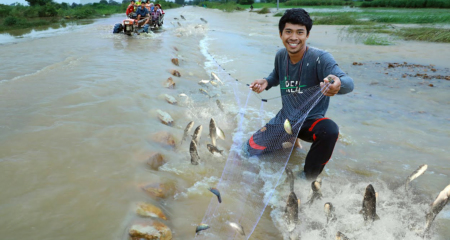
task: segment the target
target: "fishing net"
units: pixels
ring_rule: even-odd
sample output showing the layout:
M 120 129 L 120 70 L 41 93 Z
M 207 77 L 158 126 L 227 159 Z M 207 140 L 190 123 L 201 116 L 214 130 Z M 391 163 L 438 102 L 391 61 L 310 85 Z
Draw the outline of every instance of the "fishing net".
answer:
M 248 108 L 257 109 L 257 106 L 250 106 L 249 100 L 253 94 L 250 90 L 244 103 L 238 95 L 242 90 L 242 84 L 232 78 L 227 72 L 218 70 L 215 76 L 232 85 L 239 111 L 237 118 L 238 126 L 233 135 L 233 143 L 222 175 L 216 187 L 221 192 L 222 203 L 219 203 L 216 197 L 212 198 L 201 223 L 209 224 L 211 228 L 196 235 L 196 239 L 248 239 L 256 227 L 280 179 L 292 152 L 300 129 L 308 114 L 324 96 L 322 92 L 328 89 L 328 84 L 323 87 L 317 86 L 301 90 L 301 91 L 282 96 L 282 109 L 266 125 L 261 125 L 265 99 L 258 101 L 261 105 L 259 117 L 249 113 Z M 243 235 L 231 227 L 228 223 L 236 223 L 242 226 L 245 234 Z M 290 126 L 285 127 L 286 118 L 289 122 Z

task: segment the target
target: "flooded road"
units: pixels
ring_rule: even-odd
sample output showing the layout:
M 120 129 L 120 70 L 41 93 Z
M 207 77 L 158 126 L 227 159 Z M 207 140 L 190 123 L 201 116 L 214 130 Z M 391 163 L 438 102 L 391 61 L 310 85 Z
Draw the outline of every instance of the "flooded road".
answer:
M 246 12 L 229 13 L 196 7 L 166 10 L 164 28 L 154 33 L 130 37 L 112 33 L 112 26 L 124 19 L 120 14 L 88 25 L 64 28 L 54 32 L 37 32 L 18 38 L 5 35 L 0 36 L 0 188 L 0 214 L 5 217 L 0 220 L 0 239 L 125 239 L 131 223 L 141 218 L 135 214 L 136 202 L 149 202 L 161 208 L 169 218 L 164 223 L 171 228 L 174 239 L 193 239 L 195 227 L 200 224 L 212 195 L 207 189 L 219 181 L 227 159 L 239 110 L 237 100 L 246 100 L 248 90 L 245 84 L 268 75 L 272 71 L 275 52 L 283 46 L 278 35 L 278 18 Z M 308 44 L 331 52 L 343 70 L 355 80 L 355 91 L 349 94 L 332 98 L 327 116 L 339 124 L 341 135 L 332 158 L 322 174 L 324 200 L 299 213 L 302 239 L 332 239 L 337 231 L 344 231 L 353 239 L 421 239 L 413 232 L 423 227 L 428 206 L 442 189 L 450 183 L 450 158 L 448 145 L 450 134 L 450 82 L 444 79 L 423 79 L 415 74 L 442 75 L 449 76 L 450 44 L 395 41 L 393 46 L 368 46 L 357 43 L 340 32 L 340 26 L 313 26 Z M 286 239 L 287 231 L 282 215 L 288 195 L 288 184 L 281 183 L 250 239 Z M 371 182 L 380 196 L 376 211 L 381 219 L 370 228 L 364 227 L 359 211 L 365 188 Z M 199 149 L 203 162 L 198 166 L 190 165 L 189 142 L 180 143 L 184 128 L 191 121 L 204 127 Z M 224 150 L 224 156 L 212 157 L 206 148 L 209 121 L 213 116 L 226 135 L 226 140 L 217 143 Z M 448 206 L 438 215 L 432 229 L 432 239 L 449 239 L 450 210 Z M 428 164 L 428 172 L 412 183 L 414 196 L 405 196 L 396 190 L 420 164 Z M 330 200 L 336 207 L 340 221 L 324 232 L 323 204 Z M 197 81 L 210 78 L 210 72 L 223 69 L 229 74 L 222 87 L 200 86 Z M 164 183 L 172 186 L 167 197 L 154 198 L 140 188 L 153 183 Z M 176 147 L 167 147 L 152 140 L 155 133 L 162 131 L 173 134 L 177 143 Z M 168 162 L 157 171 L 150 169 L 146 162 L 152 152 L 160 152 Z M 304 142 L 304 149 L 295 151 L 288 165 L 296 171 L 300 169 L 309 146 Z M 267 120 L 277 112 L 281 105 L 280 99 L 275 99 L 265 104 L 262 118 Z M 168 112 L 174 119 L 173 127 L 164 125 L 157 118 L 157 109 Z M 251 93 L 248 111 L 259 117 L 260 99 Z M 297 196 L 305 203 L 309 190 L 308 184 L 299 182 L 296 186 Z M 173 106 L 164 100 L 164 93 L 176 97 L 180 103 Z M 280 91 L 276 88 L 261 94 L 262 98 L 277 97 Z M 176 82 L 175 89 L 166 89 L 163 84 L 170 76 Z M 216 98 L 224 104 L 225 113 L 217 109 Z M 256 129 L 260 128 L 249 119 L 244 126 Z M 212 99 L 199 92 L 199 87 L 207 90 Z M 171 70 L 179 70 L 181 77 L 171 76 Z M 388 67 L 394 62 L 408 64 L 404 66 Z M 171 63 L 172 58 L 179 58 L 179 67 Z M 236 86 L 240 90 L 237 95 L 231 91 Z M 212 234 L 210 239 L 224 239 Z

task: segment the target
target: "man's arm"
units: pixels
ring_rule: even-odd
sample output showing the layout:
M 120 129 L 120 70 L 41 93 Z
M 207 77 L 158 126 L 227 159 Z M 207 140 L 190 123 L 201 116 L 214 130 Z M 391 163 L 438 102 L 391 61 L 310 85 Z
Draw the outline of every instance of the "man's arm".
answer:
M 274 63 L 274 67 L 273 71 L 269 74 L 269 76 L 263 79 L 261 79 L 255 80 L 251 85 L 250 83 L 250 88 L 254 91 L 258 93 L 262 92 L 264 90 L 269 90 L 271 87 L 279 85 L 278 68 L 278 66 L 277 61 L 280 56 L 280 50 L 276 55 Z
M 327 52 L 321 55 L 318 60 L 317 65 L 317 71 L 319 79 L 326 83 L 328 78 L 330 77 L 336 82 L 331 85 L 329 91 L 331 92 L 326 96 L 332 96 L 336 94 L 345 94 L 353 91 L 354 85 L 353 79 L 346 74 L 341 70 L 331 54 Z M 323 83 L 320 84 L 323 85 Z

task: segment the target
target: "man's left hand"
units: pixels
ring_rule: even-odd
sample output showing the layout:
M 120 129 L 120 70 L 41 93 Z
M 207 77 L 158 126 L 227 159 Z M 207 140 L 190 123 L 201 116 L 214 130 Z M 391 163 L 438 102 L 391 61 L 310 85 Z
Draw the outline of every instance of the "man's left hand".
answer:
M 320 87 L 322 88 L 322 93 L 326 96 L 332 96 L 336 95 L 339 91 L 341 86 L 341 82 L 339 78 L 337 76 L 329 74 L 326 78 L 324 78 L 323 82 L 320 83 Z M 332 78 L 334 81 L 334 83 L 332 85 L 330 82 L 328 79 L 328 78 Z M 324 89 L 323 87 L 326 83 L 330 83 L 327 88 Z

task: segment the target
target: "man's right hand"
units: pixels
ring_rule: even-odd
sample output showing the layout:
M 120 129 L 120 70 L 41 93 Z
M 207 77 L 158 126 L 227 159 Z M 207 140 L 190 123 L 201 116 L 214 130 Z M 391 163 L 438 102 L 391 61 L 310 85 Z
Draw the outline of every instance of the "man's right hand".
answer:
M 268 83 L 266 79 L 259 79 L 257 80 L 256 80 L 252 83 L 251 83 L 249 87 L 255 92 L 260 93 L 266 89 L 268 85 Z

